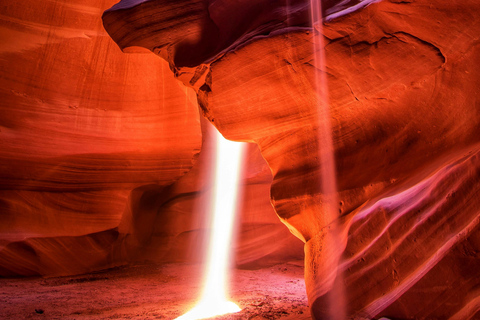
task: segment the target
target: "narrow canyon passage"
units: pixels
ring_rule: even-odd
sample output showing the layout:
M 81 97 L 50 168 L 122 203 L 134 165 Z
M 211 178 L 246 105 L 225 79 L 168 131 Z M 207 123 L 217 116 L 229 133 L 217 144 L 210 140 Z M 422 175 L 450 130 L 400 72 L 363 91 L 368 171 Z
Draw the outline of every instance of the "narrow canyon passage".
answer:
M 214 148 L 207 125 L 212 125 L 227 139 L 247 143 L 233 256 L 232 292 L 244 311 L 224 319 L 327 319 L 338 288 L 343 288 L 342 319 L 478 319 L 480 312 L 480 90 L 480 19 L 480 4 L 475 0 L 453 1 L 441 0 L 321 1 L 322 22 L 312 28 L 310 0 L 124 0 L 22 1 L 5 0 L 0 9 L 0 318 L 94 318 L 173 319 L 187 311 L 198 297 L 201 265 L 209 232 L 205 217 L 208 213 Z M 327 174 L 323 167 L 335 167 L 336 188 L 332 197 L 318 185 Z M 327 83 L 328 111 L 317 111 L 320 99 L 316 77 Z M 326 127 L 330 127 L 333 165 L 321 148 Z M 336 214 L 324 214 L 331 198 Z

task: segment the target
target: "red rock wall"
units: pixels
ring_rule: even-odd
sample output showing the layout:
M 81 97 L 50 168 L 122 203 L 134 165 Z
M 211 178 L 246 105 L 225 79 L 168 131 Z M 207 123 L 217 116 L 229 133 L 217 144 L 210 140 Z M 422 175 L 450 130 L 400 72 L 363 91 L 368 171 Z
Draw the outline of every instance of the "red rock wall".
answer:
M 105 27 L 120 47 L 143 46 L 165 58 L 178 78 L 195 89 L 204 114 L 228 139 L 256 142 L 273 173 L 271 196 L 276 212 L 287 226 L 305 243 L 307 289 L 314 318 L 333 318 L 344 307 L 348 316 L 356 319 L 386 316 L 393 318 L 478 318 L 478 283 L 479 258 L 478 227 L 480 208 L 479 170 L 480 116 L 479 93 L 480 75 L 478 71 L 480 25 L 475 15 L 480 9 L 476 1 L 383 1 L 342 17 L 334 19 L 313 30 L 308 28 L 308 5 L 300 1 L 271 3 L 267 14 L 250 15 L 239 12 L 242 27 L 231 31 L 222 21 L 237 21 L 236 7 L 218 9 L 217 2 L 206 7 L 205 2 L 189 1 L 169 12 L 170 2 L 147 1 L 135 7 L 130 1 L 121 11 L 110 10 L 104 14 Z M 326 117 L 331 118 L 338 181 L 339 217 L 335 221 L 323 213 L 326 198 L 319 190 L 323 154 L 319 153 L 318 131 Z M 330 114 L 319 114 L 318 105 L 325 101 L 316 89 L 314 73 L 322 74 L 327 78 Z M 313 42 L 322 38 L 327 63 L 323 66 L 314 57 Z M 188 20 L 189 24 L 175 23 L 172 15 Z M 252 1 L 243 1 L 241 7 L 250 8 Z
M 204 139 L 201 153 L 191 170 L 172 185 L 164 189 L 153 186 L 142 187 L 133 191 L 129 200 L 129 209 L 124 216 L 119 228 L 129 237 L 124 240 L 124 247 L 129 251 L 128 256 L 132 259 L 141 261 L 145 259 L 160 262 L 185 261 L 203 261 L 210 233 L 207 222 L 211 208 L 211 200 L 213 196 L 213 183 L 215 147 L 215 128 L 203 119 Z M 236 230 L 234 250 L 234 263 L 240 268 L 257 268 L 270 265 L 290 259 L 299 260 L 303 258 L 303 244 L 288 231 L 275 214 L 269 199 L 270 188 L 272 177 L 270 170 L 261 156 L 256 145 L 250 143 L 246 149 L 242 178 L 239 187 L 239 204 L 236 221 Z
M 0 274 L 68 274 L 88 271 L 121 263 L 112 258 L 112 243 L 119 238 L 117 227 L 122 216 L 131 190 L 146 184 L 156 184 L 160 189 L 170 184 L 188 171 L 201 148 L 201 132 L 197 106 L 185 98 L 185 88 L 173 79 L 165 63 L 154 56 L 144 54 L 124 55 L 110 39 L 103 29 L 100 16 L 114 2 L 99 4 L 95 1 L 71 3 L 57 1 L 39 2 L 23 1 L 2 3 L 0 78 L 0 169 L 0 231 L 1 237 Z
M 101 18 L 103 11 L 113 5 L 114 1 L 49 1 L 43 2 L 21 1 L 2 2 L 0 13 L 0 276 L 78 274 L 142 260 L 166 261 L 200 259 L 191 252 L 200 252 L 199 248 L 191 248 L 201 234 L 206 233 L 204 202 L 210 186 L 207 182 L 210 153 L 201 151 L 204 138 L 195 95 L 173 76 L 165 61 L 148 52 L 122 53 L 104 30 Z M 246 229 L 240 232 L 238 263 L 243 266 L 252 263 L 270 263 L 286 257 L 282 250 L 291 246 L 296 249 L 286 255 L 298 258 L 301 254 L 301 242 L 291 237 L 275 216 L 268 197 L 271 174 L 258 152 L 252 149 L 252 162 L 259 168 L 251 173 L 252 185 L 246 192 L 254 197 L 243 211 Z M 244 248 L 257 244 L 264 235 L 265 228 L 269 230 L 274 240 L 268 250 L 256 253 Z

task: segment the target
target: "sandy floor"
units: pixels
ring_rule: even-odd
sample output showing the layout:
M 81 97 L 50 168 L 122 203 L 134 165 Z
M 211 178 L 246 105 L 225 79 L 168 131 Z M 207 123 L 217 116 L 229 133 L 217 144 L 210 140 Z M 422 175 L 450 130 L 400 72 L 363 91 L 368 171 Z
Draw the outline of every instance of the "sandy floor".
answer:
M 174 319 L 190 309 L 198 296 L 202 271 L 199 265 L 176 264 L 160 265 L 142 265 L 120 268 L 98 273 L 78 276 L 53 278 L 0 279 L 0 319 Z M 290 263 L 259 270 L 235 270 L 232 275 L 231 297 L 243 310 L 236 314 L 213 318 L 211 319 L 250 319 L 255 320 L 268 319 L 299 320 L 310 319 L 303 279 L 303 268 L 297 263 Z

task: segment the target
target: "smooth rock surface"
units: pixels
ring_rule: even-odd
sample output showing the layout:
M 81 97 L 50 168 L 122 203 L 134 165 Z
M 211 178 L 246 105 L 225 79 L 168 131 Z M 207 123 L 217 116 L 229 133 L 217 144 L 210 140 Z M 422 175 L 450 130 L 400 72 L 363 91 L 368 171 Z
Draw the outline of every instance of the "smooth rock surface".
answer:
M 165 61 L 146 51 L 126 54 L 122 53 L 104 30 L 101 16 L 115 1 L 56 1 L 34 2 L 25 0 L 2 2 L 0 10 L 0 276 L 81 274 L 137 261 L 200 261 L 205 236 L 208 232 L 206 221 L 211 153 L 206 126 L 201 119 L 194 92 L 175 79 Z M 253 144 L 247 158 L 249 171 L 244 181 L 247 196 L 239 223 L 246 227 L 238 231 L 237 263 L 241 266 L 259 267 L 292 258 L 298 259 L 302 254 L 302 243 L 294 238 L 277 218 L 270 204 L 269 193 L 272 174 Z M 269 238 L 269 244 L 258 246 Z
M 480 10 L 477 1 L 403 1 L 391 0 L 375 3 L 363 9 L 309 29 L 306 2 L 292 1 L 290 7 L 285 3 L 272 4 L 267 14 L 245 16 L 240 13 L 242 27 L 231 31 L 215 18 L 215 3 L 202 7 L 206 2 L 186 1 L 179 7 L 172 7 L 168 1 L 150 1 L 134 6 L 135 2 L 127 1 L 123 10 L 104 13 L 105 28 L 122 49 L 141 45 L 167 60 L 176 77 L 196 90 L 204 115 L 229 139 L 257 143 L 273 174 L 271 196 L 275 211 L 294 234 L 305 242 L 306 262 L 305 280 L 314 319 L 333 318 L 344 311 L 350 318 L 450 318 L 466 319 L 478 317 L 479 254 L 478 225 L 480 214 L 479 179 L 480 107 L 479 40 L 480 24 L 474 14 Z M 338 219 L 324 212 L 329 199 L 320 189 L 321 168 L 326 157 L 318 135 L 326 119 L 330 118 L 337 174 Z M 235 21 L 237 5 L 247 8 L 254 2 L 244 0 L 223 9 L 222 21 Z M 314 42 L 323 43 L 326 63 L 315 57 Z M 172 15 L 187 19 L 191 24 L 174 25 Z M 316 79 L 326 77 L 328 88 L 317 89 Z M 327 103 L 324 94 L 328 93 L 330 113 L 317 106 Z
M 69 2 L 55 1 L 38 2 L 26 1 L 8 1 L 2 3 L 0 27 L 2 39 L 0 49 L 0 171 L 0 270 L 0 275 L 63 274 L 74 274 L 125 263 L 124 258 L 116 259 L 114 252 L 113 243 L 122 239 L 117 228 L 127 205 L 127 201 L 132 189 L 151 184 L 164 188 L 186 173 L 192 166 L 201 149 L 202 139 L 199 114 L 196 104 L 187 99 L 185 86 L 173 78 L 165 62 L 150 54 L 124 55 L 103 30 L 101 13 L 115 2 L 109 1 L 102 3 L 92 1 Z

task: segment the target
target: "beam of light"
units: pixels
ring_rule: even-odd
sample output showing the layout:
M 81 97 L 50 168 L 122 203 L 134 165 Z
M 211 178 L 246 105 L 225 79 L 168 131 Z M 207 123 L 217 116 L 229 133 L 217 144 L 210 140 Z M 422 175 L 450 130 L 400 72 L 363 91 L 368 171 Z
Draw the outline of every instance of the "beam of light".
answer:
M 239 312 L 241 309 L 234 303 L 227 300 L 227 293 L 226 284 L 228 280 L 228 273 L 230 258 L 230 244 L 232 239 L 234 219 L 237 206 L 238 187 L 243 156 L 244 143 L 233 142 L 225 139 L 215 130 L 216 135 L 216 157 L 214 190 L 213 199 L 213 218 L 210 238 L 206 274 L 206 278 L 202 295 L 200 300 L 195 307 L 185 314 L 175 319 L 178 320 L 190 320 L 203 319 L 230 313 Z
M 346 301 L 343 283 L 343 276 L 342 272 L 338 267 L 341 254 L 344 249 L 337 220 L 338 218 L 338 203 L 335 162 L 330 109 L 329 101 L 328 86 L 326 74 L 326 66 L 325 47 L 323 39 L 323 28 L 322 5 L 321 0 L 310 0 L 311 17 L 313 32 L 313 54 L 314 64 L 319 70 L 315 70 L 315 89 L 318 95 L 318 101 L 319 127 L 318 129 L 319 153 L 321 161 L 320 168 L 321 179 L 320 183 L 320 192 L 324 195 L 323 212 L 326 221 L 330 223 L 331 229 L 330 238 L 325 243 L 335 255 L 328 258 L 333 259 L 329 265 L 330 270 L 324 270 L 330 275 L 328 279 L 332 286 L 330 293 L 327 299 L 328 303 L 327 317 L 332 320 L 342 320 L 347 319 L 346 310 Z M 319 32 L 316 34 L 315 29 Z

